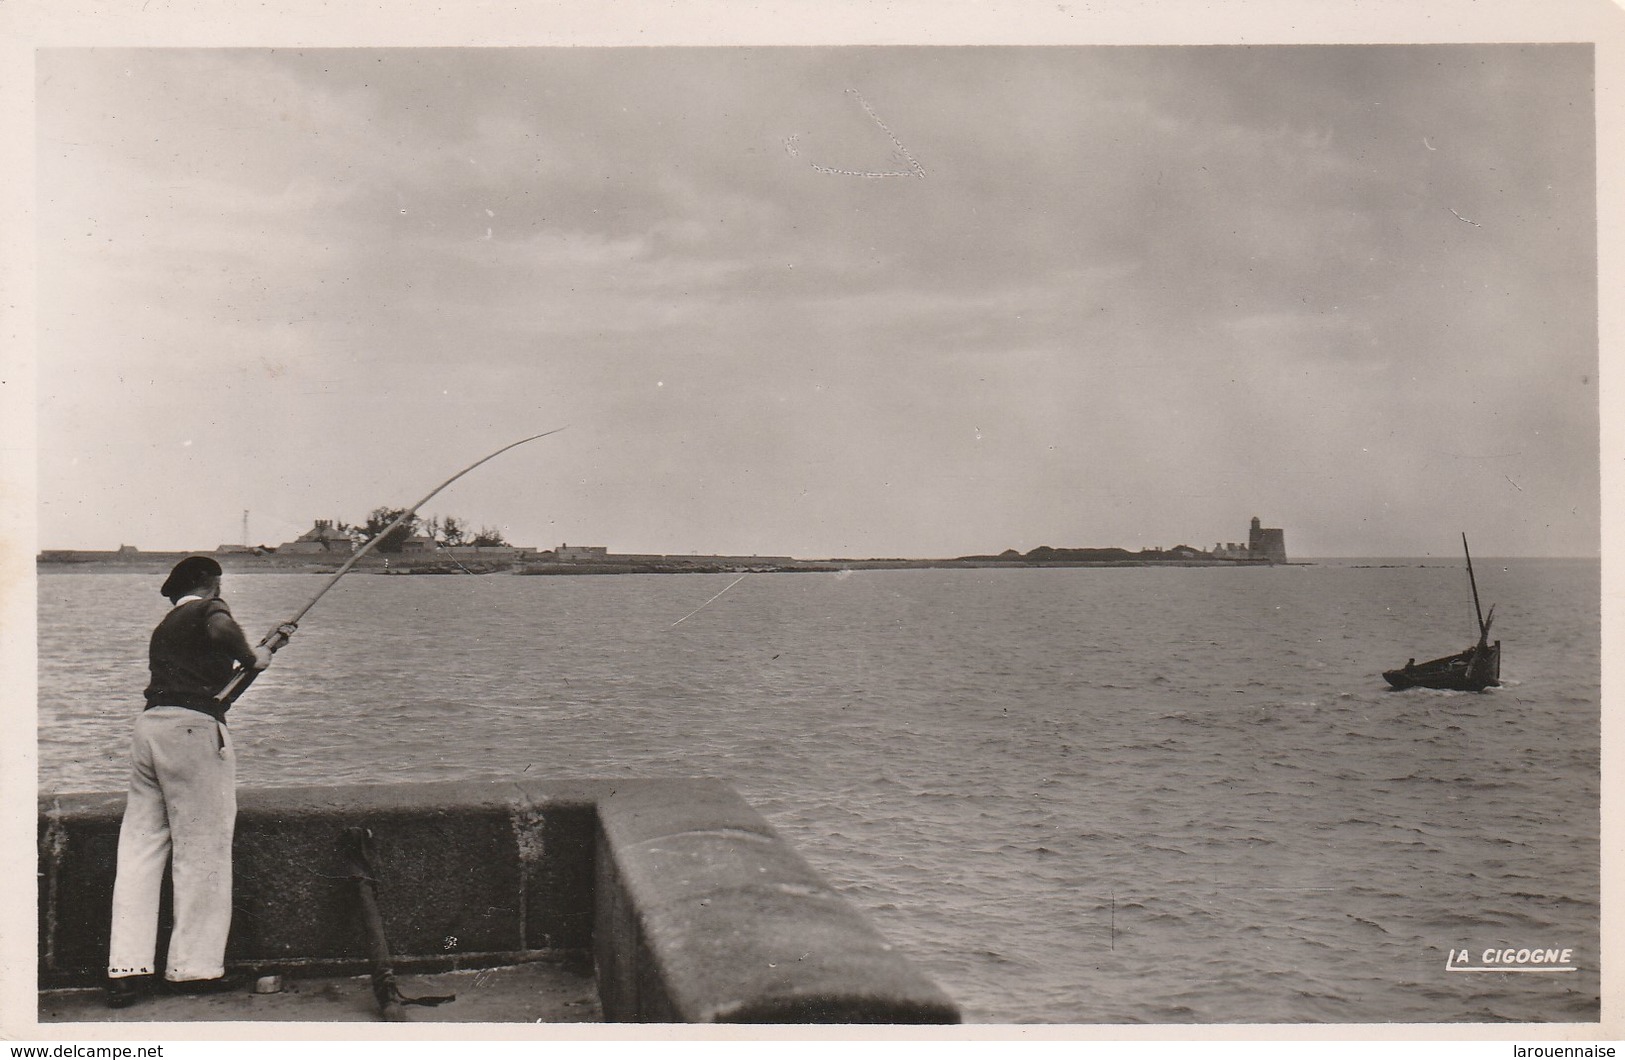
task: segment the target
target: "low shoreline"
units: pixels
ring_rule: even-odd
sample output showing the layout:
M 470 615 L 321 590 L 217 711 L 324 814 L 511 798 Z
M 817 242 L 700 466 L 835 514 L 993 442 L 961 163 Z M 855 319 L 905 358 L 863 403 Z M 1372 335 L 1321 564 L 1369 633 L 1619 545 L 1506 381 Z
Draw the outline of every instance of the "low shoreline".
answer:
M 517 559 L 463 561 L 405 556 L 380 557 L 366 556 L 352 567 L 353 573 L 393 576 L 455 575 L 598 576 L 623 574 L 828 573 L 850 570 L 911 569 L 1003 569 L 1305 566 L 1302 562 L 1280 564 L 1257 560 L 1171 558 L 1166 560 L 974 559 L 841 559 L 773 561 L 694 559 L 674 555 L 659 561 L 618 562 L 615 558 L 569 562 Z M 37 574 L 115 573 L 162 573 L 190 553 L 178 552 L 91 559 L 36 559 Z M 342 565 L 342 558 L 306 555 L 285 557 L 212 553 L 227 573 L 335 574 Z

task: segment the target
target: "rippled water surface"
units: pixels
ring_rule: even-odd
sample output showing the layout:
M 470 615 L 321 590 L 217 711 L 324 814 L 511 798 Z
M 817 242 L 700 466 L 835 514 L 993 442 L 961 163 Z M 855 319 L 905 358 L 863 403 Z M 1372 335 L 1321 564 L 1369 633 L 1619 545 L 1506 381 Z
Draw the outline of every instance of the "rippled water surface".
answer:
M 1482 695 L 1385 689 L 1381 669 L 1466 648 L 1475 635 L 1471 598 L 1459 563 L 1381 560 L 1248 569 L 923 570 L 751 575 L 684 620 L 736 576 L 347 577 L 307 615 L 299 634 L 231 714 L 243 786 L 512 777 L 712 776 L 729 780 L 895 943 L 956 997 L 970 1021 L 1067 1023 L 1593 1021 L 1599 1018 L 1599 564 L 1582 560 L 1479 560 L 1479 584 L 1505 647 L 1503 687 Z M 165 608 L 155 575 L 47 573 L 40 578 L 40 780 L 43 791 L 122 789 L 129 724 L 145 682 L 146 638 Z M 226 598 L 254 637 L 299 608 L 323 583 L 319 575 L 227 575 Z M 1444 970 L 1449 948 L 1573 947 L 1578 974 L 1460 974 Z

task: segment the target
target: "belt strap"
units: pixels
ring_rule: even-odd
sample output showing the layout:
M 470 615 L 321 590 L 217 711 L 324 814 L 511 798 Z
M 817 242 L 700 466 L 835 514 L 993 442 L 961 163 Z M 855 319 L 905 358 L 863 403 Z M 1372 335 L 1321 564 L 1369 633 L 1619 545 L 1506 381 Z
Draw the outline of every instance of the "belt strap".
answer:
M 148 710 L 158 707 L 175 707 L 191 710 L 209 716 L 222 725 L 226 724 L 225 712 L 229 709 L 229 704 L 216 704 L 211 707 L 187 704 L 153 702 L 155 703 L 148 703 L 144 710 Z

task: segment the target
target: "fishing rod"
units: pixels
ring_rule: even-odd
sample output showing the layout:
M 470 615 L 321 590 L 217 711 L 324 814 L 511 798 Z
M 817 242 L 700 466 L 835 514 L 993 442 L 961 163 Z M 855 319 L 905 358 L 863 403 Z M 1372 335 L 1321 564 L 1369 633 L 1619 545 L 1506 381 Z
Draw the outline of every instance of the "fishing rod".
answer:
M 561 427 L 508 444 L 464 468 L 437 486 L 398 516 L 354 553 L 306 604 L 288 620 L 278 625 L 261 640 L 260 646 L 268 648 L 273 654 L 288 643 L 300 619 L 370 550 L 414 515 L 418 509 L 451 484 L 488 461 L 517 446 L 565 430 Z M 256 678 L 261 671 L 250 667 L 238 669 L 225 686 L 213 698 L 219 703 L 232 704 Z

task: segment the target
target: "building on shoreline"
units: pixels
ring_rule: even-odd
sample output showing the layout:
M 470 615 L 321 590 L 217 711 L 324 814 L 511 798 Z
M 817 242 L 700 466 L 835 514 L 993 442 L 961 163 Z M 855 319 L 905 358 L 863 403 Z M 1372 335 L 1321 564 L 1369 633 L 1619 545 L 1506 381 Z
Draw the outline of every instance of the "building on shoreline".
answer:
M 570 546 L 562 542 L 557 548 L 539 554 L 539 558 L 549 557 L 557 562 L 576 562 L 607 561 L 609 557 L 607 546 Z
M 1256 516 L 1251 519 L 1249 538 L 1249 550 L 1253 555 L 1265 557 L 1270 563 L 1288 563 L 1284 542 L 1284 531 L 1279 528 L 1262 528 L 1260 519 Z
M 1234 561 L 1275 564 L 1288 564 L 1284 541 L 1284 531 L 1279 528 L 1264 528 L 1256 515 L 1251 521 L 1246 545 L 1236 543 L 1216 544 L 1211 554 L 1214 558 Z
M 274 550 L 279 554 L 330 554 L 347 555 L 354 551 L 355 545 L 347 533 L 337 529 L 333 520 L 317 519 L 312 528 L 292 541 L 281 544 Z

